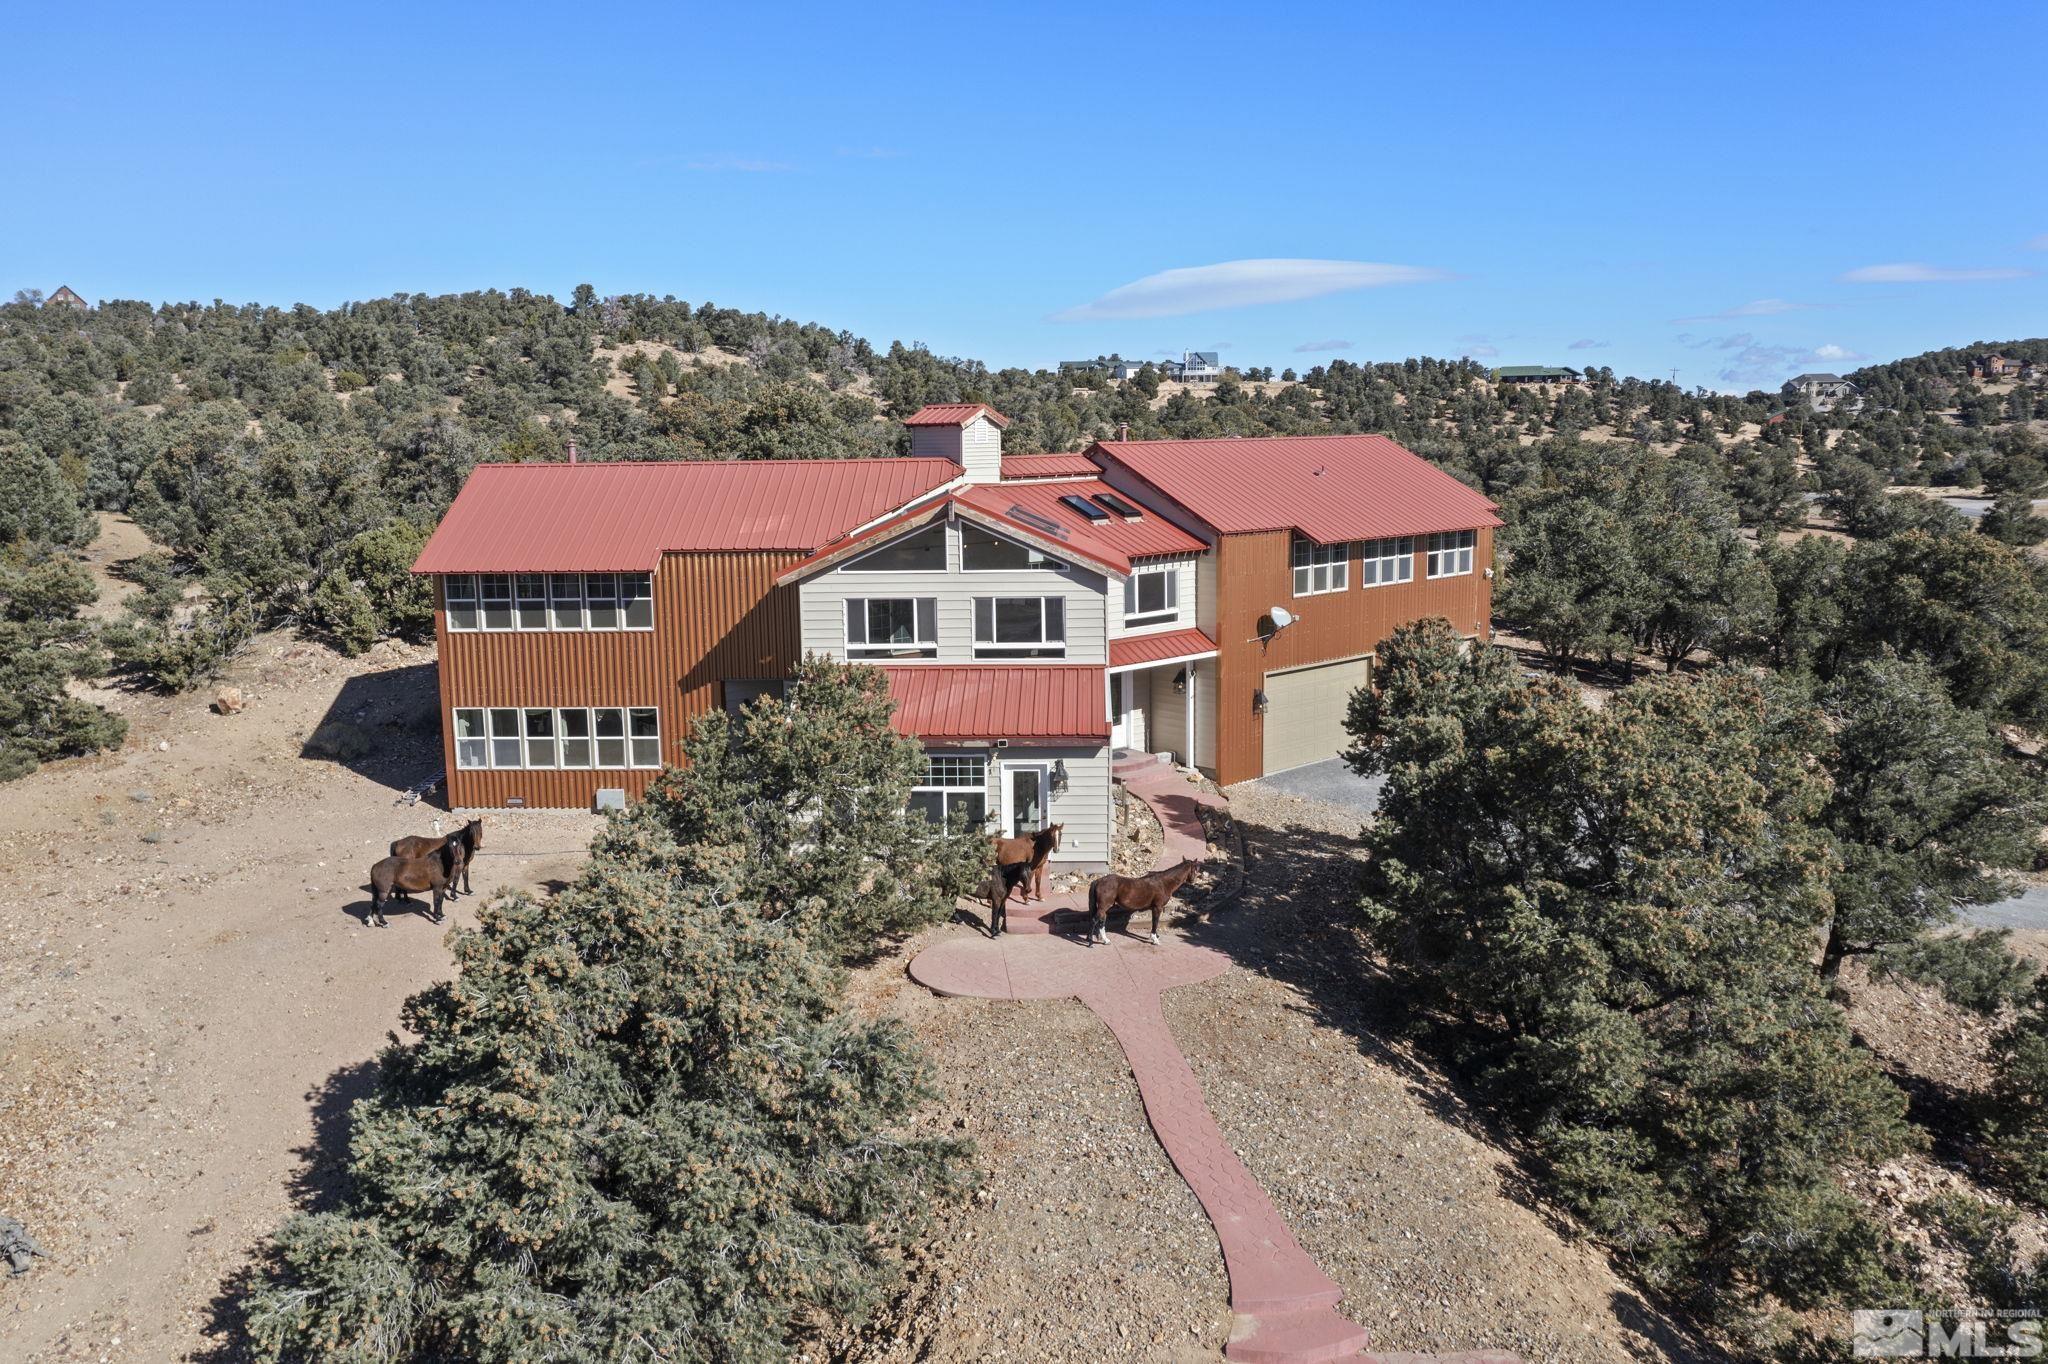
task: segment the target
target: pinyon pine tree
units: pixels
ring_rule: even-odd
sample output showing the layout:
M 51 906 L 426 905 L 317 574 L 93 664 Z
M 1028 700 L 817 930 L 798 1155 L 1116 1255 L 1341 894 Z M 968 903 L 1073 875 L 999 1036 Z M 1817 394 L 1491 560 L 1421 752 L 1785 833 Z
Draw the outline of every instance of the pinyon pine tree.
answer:
M 1443 621 L 1401 629 L 1381 651 L 1376 690 L 1357 693 L 1350 713 L 1354 768 L 1387 778 L 1363 876 L 1363 922 L 1408 996 L 1457 1026 L 1467 1061 L 1547 1159 L 1557 1186 L 1572 1208 L 1648 1277 L 1724 1313 L 1754 1302 L 1759 1289 L 1801 1308 L 1893 1285 L 1897 1261 L 1839 1180 L 1838 1166 L 1882 1159 L 1906 1146 L 1902 1097 L 1858 1050 L 1810 966 L 1831 868 L 1830 839 L 1815 823 L 1827 788 L 1806 757 L 1816 739 L 1816 716 L 1775 705 L 1753 678 L 1729 672 L 1640 683 L 1592 710 L 1564 682 L 1525 682 L 1506 652 L 1465 646 Z

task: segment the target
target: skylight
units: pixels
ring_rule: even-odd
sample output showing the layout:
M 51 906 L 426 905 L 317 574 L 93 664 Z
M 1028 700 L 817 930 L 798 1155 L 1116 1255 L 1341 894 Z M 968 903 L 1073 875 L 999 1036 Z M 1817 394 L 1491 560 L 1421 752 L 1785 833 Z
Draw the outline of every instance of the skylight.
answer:
M 1106 492 L 1093 493 L 1093 501 L 1126 520 L 1137 520 L 1142 518 L 1142 513 L 1139 508 L 1114 493 Z
M 1092 522 L 1099 522 L 1107 519 L 1109 513 L 1079 494 L 1066 494 L 1059 499 L 1063 504 Z

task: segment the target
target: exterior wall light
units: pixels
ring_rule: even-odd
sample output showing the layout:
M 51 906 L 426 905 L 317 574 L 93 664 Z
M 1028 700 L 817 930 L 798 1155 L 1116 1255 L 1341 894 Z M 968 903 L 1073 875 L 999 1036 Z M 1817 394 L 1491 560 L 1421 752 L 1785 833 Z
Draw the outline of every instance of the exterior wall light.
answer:
M 1188 685 L 1188 669 L 1184 666 L 1175 675 L 1172 680 L 1172 689 L 1177 694 L 1186 694 Z
M 1252 707 L 1254 714 L 1263 716 L 1268 711 L 1268 699 L 1266 693 L 1262 690 L 1255 690 L 1252 695 Z
M 1059 759 L 1054 762 L 1051 774 L 1050 789 L 1051 795 L 1056 798 L 1065 795 L 1069 787 L 1069 774 L 1063 759 Z

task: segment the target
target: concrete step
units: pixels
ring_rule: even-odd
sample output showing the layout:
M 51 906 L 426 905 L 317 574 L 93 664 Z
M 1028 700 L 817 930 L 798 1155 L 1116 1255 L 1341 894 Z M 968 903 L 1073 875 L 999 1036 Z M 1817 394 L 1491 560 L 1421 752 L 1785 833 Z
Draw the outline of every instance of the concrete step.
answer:
M 1318 1364 L 1355 1358 L 1370 1345 L 1368 1331 L 1343 1317 L 1333 1306 L 1319 1305 L 1291 1311 L 1263 1312 L 1253 1315 L 1240 1315 L 1224 1353 L 1228 1359 L 1249 1364 Z

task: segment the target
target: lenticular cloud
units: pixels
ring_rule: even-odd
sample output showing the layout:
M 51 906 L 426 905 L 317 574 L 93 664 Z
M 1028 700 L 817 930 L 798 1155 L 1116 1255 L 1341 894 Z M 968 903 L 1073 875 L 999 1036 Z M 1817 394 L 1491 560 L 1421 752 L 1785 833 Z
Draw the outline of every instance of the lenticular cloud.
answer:
M 1445 271 L 1423 267 L 1359 261 L 1303 259 L 1248 259 L 1158 272 L 1112 290 L 1093 301 L 1054 314 L 1054 320 L 1069 321 L 1166 317 L 1227 308 L 1302 300 L 1357 289 L 1439 281 L 1453 277 Z

